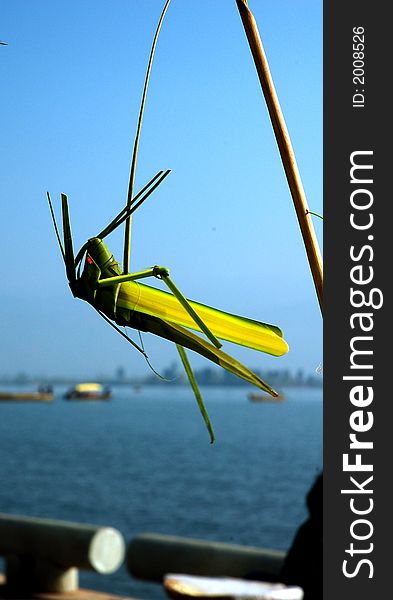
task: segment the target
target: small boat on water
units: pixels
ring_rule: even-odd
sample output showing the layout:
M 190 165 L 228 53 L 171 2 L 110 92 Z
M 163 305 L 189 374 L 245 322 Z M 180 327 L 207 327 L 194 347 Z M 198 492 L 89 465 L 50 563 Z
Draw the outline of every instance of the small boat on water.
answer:
M 281 402 L 285 399 L 284 395 L 280 394 L 276 397 L 274 397 L 268 394 L 250 393 L 248 395 L 248 399 L 253 402 Z
M 53 390 L 51 386 L 43 386 L 39 387 L 37 391 L 24 392 L 2 391 L 0 393 L 0 401 L 39 401 L 43 402 L 52 401 L 54 398 Z
M 111 398 L 112 394 L 111 390 L 107 387 L 102 386 L 102 384 L 96 383 L 80 383 L 69 389 L 66 393 L 64 397 L 68 400 L 107 400 Z

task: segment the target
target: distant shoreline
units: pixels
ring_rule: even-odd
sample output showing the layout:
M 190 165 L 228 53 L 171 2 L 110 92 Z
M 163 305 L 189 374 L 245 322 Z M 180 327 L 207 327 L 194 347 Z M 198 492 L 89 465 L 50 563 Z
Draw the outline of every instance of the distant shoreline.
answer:
M 71 385 L 81 381 L 92 381 L 111 386 L 142 386 L 146 385 L 150 386 L 163 385 L 169 382 L 173 385 L 180 386 L 185 386 L 189 384 L 182 375 L 176 373 L 170 374 L 164 372 L 164 375 L 168 381 L 163 381 L 153 375 L 149 375 L 143 378 L 129 377 L 117 378 L 101 376 L 90 377 L 70 376 L 65 377 L 55 376 L 31 376 L 22 374 L 14 376 L 0 376 L 0 385 L 35 386 L 43 384 L 56 385 Z M 316 376 L 312 375 L 300 377 L 294 376 L 286 372 L 285 374 L 275 373 L 274 375 L 267 373 L 258 373 L 264 380 L 268 381 L 271 386 L 281 388 L 323 388 L 323 380 L 322 376 Z M 200 373 L 196 372 L 196 375 L 199 385 L 209 387 L 248 387 L 251 385 L 235 377 L 219 377 L 214 371 L 208 372 L 204 371 Z

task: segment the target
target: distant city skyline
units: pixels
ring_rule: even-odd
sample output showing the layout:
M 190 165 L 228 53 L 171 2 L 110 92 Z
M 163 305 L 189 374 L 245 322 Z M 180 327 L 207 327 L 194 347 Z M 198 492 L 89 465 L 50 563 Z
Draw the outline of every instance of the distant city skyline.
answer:
M 134 377 L 127 375 L 126 371 L 120 367 L 112 374 L 107 373 L 95 374 L 85 377 L 76 374 L 73 376 L 36 374 L 21 372 L 5 375 L 0 373 L 0 384 L 23 385 L 41 384 L 47 382 L 54 384 L 71 383 L 85 381 L 95 381 L 103 383 L 132 385 L 138 383 L 152 385 L 156 385 L 168 383 L 178 385 L 190 385 L 179 363 L 174 362 L 162 370 L 160 377 L 151 371 L 139 377 Z M 252 369 L 270 385 L 302 386 L 301 385 L 316 387 L 322 386 L 323 380 L 321 372 L 307 373 L 300 369 L 293 373 L 290 369 L 278 369 L 264 372 Z M 250 384 L 226 371 L 217 367 L 205 367 L 195 370 L 195 375 L 200 385 L 246 385 Z

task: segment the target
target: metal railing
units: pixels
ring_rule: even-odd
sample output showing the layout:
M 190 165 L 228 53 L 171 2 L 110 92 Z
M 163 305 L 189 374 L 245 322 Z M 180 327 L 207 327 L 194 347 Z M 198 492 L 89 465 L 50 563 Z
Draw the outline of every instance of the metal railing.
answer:
M 183 573 L 191 575 L 226 576 L 275 582 L 279 579 L 279 575 L 285 556 L 284 552 L 212 541 L 150 533 L 140 534 L 131 540 L 126 551 L 123 537 L 120 532 L 113 528 L 0 513 L 0 555 L 5 557 L 7 588 L 13 591 L 24 590 L 29 598 L 35 593 L 62 593 L 75 592 L 79 589 L 78 573 L 80 569 L 106 574 L 116 571 L 125 559 L 129 573 L 136 578 L 161 583 L 167 573 Z
M 273 582 L 277 581 L 285 556 L 284 552 L 267 549 L 173 536 L 150 533 L 145 533 L 134 537 L 128 546 L 126 560 L 128 570 L 134 577 L 150 581 L 161 582 L 166 573 L 186 573 L 191 575 L 218 576 L 228 576 L 248 579 L 253 578 Z

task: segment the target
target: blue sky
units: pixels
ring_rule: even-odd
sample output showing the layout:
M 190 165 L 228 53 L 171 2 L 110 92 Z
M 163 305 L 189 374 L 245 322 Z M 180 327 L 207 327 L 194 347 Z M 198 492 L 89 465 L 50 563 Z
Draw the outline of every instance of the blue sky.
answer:
M 71 297 L 46 203 L 47 189 L 59 207 L 60 191 L 69 195 L 75 249 L 105 226 L 125 204 L 133 140 L 150 44 L 163 4 L 162 0 L 34 0 L 2 0 L 0 38 L 9 44 L 0 47 L 1 93 L 1 121 L 0 236 L 2 263 L 0 375 L 20 373 L 92 377 L 112 374 L 121 365 L 131 377 L 149 373 L 145 361 L 86 304 Z M 302 369 L 312 373 L 322 359 L 322 321 L 297 221 L 268 115 L 245 36 L 234 0 L 172 0 L 161 32 L 152 73 L 139 154 L 136 182 L 137 190 L 160 169 L 172 168 L 172 173 L 133 219 L 131 268 L 135 271 L 158 263 L 169 267 L 174 280 L 187 297 L 232 312 L 281 326 L 291 351 L 279 359 L 226 344 L 225 349 L 252 367 Z M 260 31 L 292 141 L 311 210 L 322 213 L 322 3 L 311 0 L 249 0 Z M 168 342 L 145 335 L 145 345 L 153 365 L 160 370 L 176 359 L 176 349 Z M 108 245 L 121 262 L 123 231 L 107 239 Z M 198 368 L 208 363 L 193 353 L 192 364 Z M 314 225 L 321 242 L 322 224 L 317 219 Z

